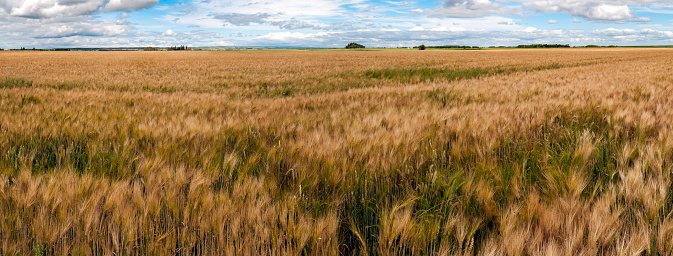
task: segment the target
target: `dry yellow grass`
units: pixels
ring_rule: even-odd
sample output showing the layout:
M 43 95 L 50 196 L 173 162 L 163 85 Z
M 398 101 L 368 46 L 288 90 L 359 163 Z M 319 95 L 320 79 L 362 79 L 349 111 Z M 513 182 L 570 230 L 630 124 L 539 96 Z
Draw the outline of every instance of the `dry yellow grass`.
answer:
M 342 254 L 394 255 L 620 255 L 673 253 L 672 124 L 673 51 L 668 49 L 567 49 L 557 50 L 423 51 L 271 51 L 211 52 L 0 52 L 0 254 L 196 254 L 333 255 Z

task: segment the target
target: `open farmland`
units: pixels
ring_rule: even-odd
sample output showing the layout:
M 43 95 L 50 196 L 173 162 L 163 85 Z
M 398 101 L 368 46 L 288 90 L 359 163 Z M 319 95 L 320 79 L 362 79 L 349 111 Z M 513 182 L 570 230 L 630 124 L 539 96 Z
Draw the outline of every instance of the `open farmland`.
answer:
M 568 49 L 564 50 L 407 51 L 252 51 L 230 52 L 0 52 L 0 255 L 48 254 L 255 255 L 397 255 L 648 255 L 673 254 L 673 49 Z

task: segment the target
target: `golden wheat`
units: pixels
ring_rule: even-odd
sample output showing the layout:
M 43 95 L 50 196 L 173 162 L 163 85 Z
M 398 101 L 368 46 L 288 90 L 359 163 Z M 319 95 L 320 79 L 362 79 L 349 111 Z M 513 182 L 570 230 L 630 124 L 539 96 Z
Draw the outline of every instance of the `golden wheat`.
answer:
M 0 52 L 0 254 L 203 254 L 326 255 L 349 254 L 378 255 L 558 255 L 669 254 L 673 252 L 672 127 L 673 50 L 665 49 L 568 49 L 560 50 L 414 51 L 262 51 L 212 52 Z

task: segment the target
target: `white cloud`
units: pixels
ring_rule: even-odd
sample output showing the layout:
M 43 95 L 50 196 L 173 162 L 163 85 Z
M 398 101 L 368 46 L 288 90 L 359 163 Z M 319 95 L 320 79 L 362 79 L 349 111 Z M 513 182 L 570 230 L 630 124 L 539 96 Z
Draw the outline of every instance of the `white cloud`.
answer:
M 0 8 L 11 16 L 35 19 L 49 19 L 63 17 L 75 17 L 93 14 L 102 10 L 107 11 L 128 11 L 137 10 L 150 7 L 156 4 L 158 0 L 31 0 L 27 1 L 9 0 L 0 0 Z
M 488 17 L 472 18 L 446 18 L 428 17 L 423 23 L 423 27 L 430 29 L 437 27 L 456 28 L 471 30 L 486 30 L 491 31 L 514 30 L 520 30 L 524 28 L 520 20 L 501 16 L 486 16 Z
M 530 33 L 537 31 L 538 30 L 534 27 L 528 27 L 522 30 L 522 31 Z
M 433 31 L 442 32 L 449 31 L 449 28 L 443 27 L 436 27 L 438 28 L 433 28 L 429 31 Z
M 12 39 L 12 47 L 19 46 L 30 47 L 44 45 L 59 47 L 76 45 L 82 47 L 117 46 L 145 46 L 150 45 L 159 46 L 182 45 L 243 45 L 294 46 L 319 47 L 331 47 L 340 48 L 353 41 L 361 43 L 369 47 L 378 46 L 410 46 L 422 44 L 429 45 L 440 45 L 451 44 L 487 46 L 492 45 L 511 45 L 541 43 L 554 43 L 578 45 L 596 44 L 601 45 L 617 44 L 615 45 L 673 44 L 673 32 L 648 28 L 644 29 L 612 28 L 592 30 L 547 30 L 525 27 L 514 30 L 499 31 L 495 30 L 467 29 L 459 25 L 430 27 L 423 22 L 424 31 L 411 31 L 394 28 L 362 30 L 364 31 L 322 32 L 271 32 L 256 36 L 223 39 L 222 35 L 210 32 L 176 32 L 171 29 L 153 33 L 129 34 L 127 26 L 121 26 L 111 22 L 75 24 L 42 24 L 34 20 L 25 24 L 20 24 L 18 29 L 11 29 L 5 25 L 0 25 L 0 34 L 4 34 L 11 38 L 27 38 L 25 39 Z M 7 48 L 11 47 L 5 44 L 0 47 Z M 34 34 L 41 35 L 36 38 Z
M 218 14 L 213 16 L 213 18 L 224 21 L 236 26 L 248 26 L 252 23 L 261 24 L 265 23 L 267 18 L 271 16 L 270 14 L 266 13 L 245 14 L 233 13 L 227 13 L 223 14 Z
M 199 1 L 193 3 L 199 10 L 217 13 L 235 13 L 246 14 L 269 13 L 281 13 L 285 16 L 291 17 L 312 16 L 336 16 L 344 13 L 343 5 L 356 3 L 363 1 L 334 0 L 336 1 L 326 0 L 286 0 L 264 1 L 230 0 L 232 1 Z
M 260 36 L 254 39 L 258 40 L 260 39 L 272 41 L 286 41 L 305 40 L 309 39 L 322 42 L 321 38 L 323 38 L 331 34 L 325 32 L 313 33 L 289 32 L 273 32 L 275 33 L 270 33 L 266 35 Z
M 450 28 L 442 27 L 436 27 L 438 28 L 433 28 L 429 31 L 444 32 L 462 32 L 467 31 L 469 30 L 461 27 L 448 27 Z
M 71 1 L 55 0 L 44 0 L 22 1 L 2 0 L 0 3 L 0 7 L 12 16 L 36 19 L 60 17 L 78 16 L 91 14 L 99 9 L 106 2 L 103 0 L 83 1 L 69 0 Z
M 114 21 L 100 21 L 82 20 L 62 22 L 44 22 L 34 19 L 29 19 L 18 17 L 9 17 L 6 22 L 0 22 L 0 34 L 8 37 L 0 41 L 0 48 L 23 47 L 92 47 L 104 45 L 109 46 L 115 46 L 116 44 L 127 45 L 128 37 L 132 35 L 128 32 L 133 28 L 126 24 L 120 24 Z
M 50 26 L 50 28 L 37 29 L 36 34 L 37 37 L 50 38 L 71 37 L 76 36 L 88 36 L 92 37 L 101 36 L 117 36 L 125 33 L 127 28 L 126 26 L 119 26 L 109 22 L 98 22 L 96 23 L 75 23 L 63 24 L 59 26 Z
M 177 35 L 177 33 L 170 29 L 168 30 L 167 30 L 161 35 L 166 36 L 173 36 Z
M 285 0 L 263 1 L 232 0 L 228 1 L 193 1 L 186 6 L 171 8 L 163 6 L 158 8 L 165 8 L 169 13 L 160 19 L 181 24 L 197 26 L 204 28 L 227 28 L 234 29 L 245 26 L 247 30 L 296 30 L 304 29 L 332 31 L 337 30 L 355 30 L 360 29 L 373 19 L 381 17 L 377 9 L 362 3 L 366 0 Z M 406 4 L 401 3 L 395 8 L 408 8 Z M 386 11 L 396 10 L 390 7 Z M 189 12 L 183 11 L 189 7 Z M 353 7 L 358 11 L 352 11 Z
M 580 17 L 589 20 L 604 22 L 615 22 L 619 23 L 626 22 L 646 22 L 651 20 L 648 18 L 637 17 L 628 5 L 644 5 L 656 2 L 666 2 L 657 0 L 646 0 L 642 1 L 634 0 L 513 0 L 510 2 L 517 2 L 522 4 L 526 8 L 545 13 L 567 13 L 576 17 Z
M 634 17 L 629 20 L 629 21 L 634 22 L 651 22 L 652 20 L 648 17 Z
M 523 13 L 521 7 L 511 7 L 487 0 L 445 0 L 443 5 L 435 9 L 415 10 L 415 12 L 425 14 L 434 17 L 443 17 L 466 18 L 484 17 L 494 15 L 514 15 L 521 16 Z
M 657 3 L 669 3 L 669 1 L 663 0 L 502 0 L 498 1 L 484 0 L 443 0 L 442 4 L 433 9 L 418 9 L 413 11 L 433 17 L 445 17 L 466 18 L 483 17 L 495 15 L 523 16 L 530 11 L 534 11 L 544 13 L 565 13 L 588 20 L 600 22 L 622 23 L 629 22 L 650 22 L 652 19 L 645 17 L 639 17 L 631 8 L 644 7 L 640 9 L 650 12 L 657 12 L 646 7 L 653 6 L 658 6 Z M 500 4 L 502 3 L 509 3 L 508 5 Z
M 154 6 L 159 0 L 110 0 L 105 6 L 104 11 L 123 11 L 138 10 L 148 8 Z
M 512 45 L 532 43 L 568 43 L 577 45 L 594 44 L 606 45 L 611 44 L 673 44 L 673 32 L 663 30 L 670 24 L 647 24 L 649 29 L 642 29 L 644 24 L 611 25 L 605 23 L 651 22 L 643 13 L 673 13 L 673 5 L 657 0 L 443 0 L 433 9 L 420 9 L 421 1 L 389 0 L 385 2 L 358 0 L 285 0 L 263 1 L 230 0 L 226 1 L 206 0 L 189 0 L 176 4 L 165 4 L 156 0 L 0 0 L 0 34 L 5 36 L 0 48 L 19 46 L 90 46 L 121 45 L 125 46 L 164 45 L 262 45 L 340 47 L 351 41 L 378 46 L 463 44 L 468 45 Z M 534 28 L 536 20 L 546 21 L 550 24 L 568 25 L 580 29 L 585 24 L 570 24 L 576 23 L 588 21 L 599 23 L 591 25 L 595 30 L 547 30 Z M 544 13 L 565 13 L 575 17 L 559 21 Z M 153 12 L 125 13 L 158 5 Z M 150 15 L 142 18 L 137 15 Z
M 253 45 L 286 45 L 291 46 L 300 44 L 311 47 L 333 47 L 340 48 L 352 41 L 361 43 L 369 47 L 376 46 L 411 46 L 420 44 L 431 45 L 440 45 L 451 44 L 487 46 L 492 45 L 510 45 L 541 43 L 553 43 L 579 45 L 595 44 L 604 45 L 614 44 L 627 45 L 638 45 L 644 42 L 656 42 L 660 44 L 670 44 L 673 40 L 673 32 L 648 29 L 637 30 L 629 29 L 619 29 L 611 28 L 600 30 L 583 31 L 579 30 L 542 30 L 532 27 L 516 31 L 506 31 L 460 30 L 440 29 L 421 31 L 358 31 L 348 32 L 292 33 L 288 32 L 272 33 L 256 38 L 249 43 Z

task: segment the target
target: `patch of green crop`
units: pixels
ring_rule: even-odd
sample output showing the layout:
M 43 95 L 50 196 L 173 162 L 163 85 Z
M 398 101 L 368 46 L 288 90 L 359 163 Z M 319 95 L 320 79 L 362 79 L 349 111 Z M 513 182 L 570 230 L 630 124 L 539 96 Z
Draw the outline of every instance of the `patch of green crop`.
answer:
M 427 92 L 425 96 L 443 108 L 452 106 L 468 104 L 478 102 L 483 102 L 484 100 L 483 95 L 468 95 L 461 92 L 455 89 L 451 88 L 439 88 Z
M 7 153 L 3 155 L 3 159 L 16 173 L 25 162 L 33 173 L 38 173 L 45 172 L 65 163 L 69 163 L 80 172 L 84 171 L 89 166 L 88 159 L 88 152 L 85 141 L 78 138 L 67 136 L 57 137 L 33 135 L 8 135 Z
M 26 97 L 27 96 L 22 96 L 21 98 L 21 102 L 20 104 L 21 106 L 33 104 L 37 104 L 41 103 L 41 101 L 39 97 L 34 95 L 33 95 Z
M 273 83 L 265 82 L 254 86 L 256 89 L 256 96 L 265 98 L 288 97 L 293 96 L 298 89 L 298 88 L 292 86 L 292 83 L 284 82 L 286 83 Z
M 460 69 L 438 68 L 418 68 L 398 69 L 392 68 L 373 70 L 367 70 L 362 73 L 363 76 L 369 78 L 389 80 L 406 83 L 415 83 L 433 81 L 440 79 L 449 81 L 467 79 L 478 78 L 484 76 L 488 76 L 500 74 L 508 74 L 516 71 L 515 68 L 496 67 L 484 68 L 478 68 Z
M 29 80 L 21 78 L 14 78 L 8 77 L 6 78 L 0 79 L 0 88 L 24 88 L 33 87 L 33 82 Z
M 354 162 L 348 178 L 337 184 L 328 185 L 329 181 L 321 181 L 318 186 L 304 186 L 304 204 L 310 211 L 324 212 L 324 207 L 337 207 L 340 221 L 339 235 L 340 243 L 346 245 L 341 253 L 350 253 L 363 245 L 370 255 L 378 255 L 378 239 L 382 211 L 392 204 L 410 197 L 414 198 L 413 219 L 430 226 L 445 222 L 457 204 L 462 204 L 462 215 L 483 221 L 480 225 L 473 227 L 475 248 L 479 248 L 480 242 L 499 230 L 497 216 L 487 216 L 484 207 L 474 195 L 466 195 L 461 192 L 465 177 L 473 177 L 478 180 L 483 180 L 495 193 L 496 208 L 505 209 L 519 199 L 512 191 L 513 184 L 523 187 L 523 196 L 531 190 L 547 191 L 549 184 L 545 182 L 545 175 L 562 175 L 557 178 L 559 189 L 567 186 L 565 177 L 573 172 L 583 171 L 590 181 L 581 194 L 585 196 L 594 196 L 601 193 L 607 185 L 617 182 L 618 156 L 626 143 L 639 139 L 640 128 L 608 121 L 611 112 L 601 109 L 588 108 L 584 109 L 565 109 L 548 113 L 548 122 L 530 127 L 529 132 L 508 134 L 499 138 L 499 143 L 491 151 L 481 158 L 474 147 L 452 143 L 461 135 L 453 133 L 443 133 L 438 130 L 428 132 L 419 147 L 403 152 L 407 159 L 396 164 L 389 170 L 369 170 Z M 583 134 L 590 134 L 594 149 L 586 161 L 576 155 Z M 438 246 L 441 241 L 452 241 L 450 237 L 437 237 L 426 245 L 428 252 Z M 338 191 L 338 197 L 344 200 L 338 207 L 325 202 L 334 195 L 334 191 Z M 454 239 L 456 251 L 467 244 L 460 244 Z M 485 142 L 476 137 L 469 140 L 477 144 Z M 328 168 L 339 168 L 331 165 L 324 165 Z M 632 131 L 624 134 L 623 129 Z M 452 147 L 462 147 L 453 151 Z M 330 172 L 337 170 L 322 170 Z
M 497 168 L 501 169 L 503 174 L 502 180 L 504 184 L 498 184 L 500 202 L 504 204 L 512 200 L 511 195 L 508 190 L 508 172 L 518 168 L 522 173 L 524 186 L 541 187 L 544 173 L 552 171 L 558 171 L 567 176 L 570 172 L 585 169 L 590 179 L 589 184 L 585 191 L 600 190 L 608 183 L 614 182 L 617 177 L 617 156 L 627 142 L 636 139 L 635 134 L 625 134 L 616 132 L 615 124 L 608 123 L 609 112 L 598 109 L 580 109 L 578 110 L 563 110 L 559 113 L 547 113 L 549 122 L 531 128 L 531 132 L 524 134 L 512 134 L 501 138 L 493 156 L 497 161 Z M 575 156 L 575 151 L 579 144 L 581 136 L 586 133 L 591 134 L 594 150 L 585 162 Z
M 178 89 L 178 88 L 170 86 L 158 85 L 160 86 L 152 86 L 146 85 L 142 87 L 143 91 L 155 93 L 172 93 L 180 91 Z

